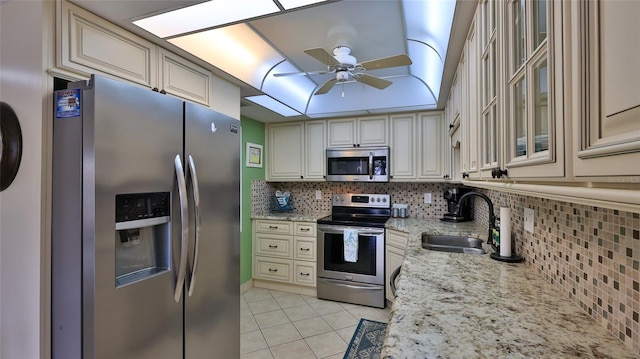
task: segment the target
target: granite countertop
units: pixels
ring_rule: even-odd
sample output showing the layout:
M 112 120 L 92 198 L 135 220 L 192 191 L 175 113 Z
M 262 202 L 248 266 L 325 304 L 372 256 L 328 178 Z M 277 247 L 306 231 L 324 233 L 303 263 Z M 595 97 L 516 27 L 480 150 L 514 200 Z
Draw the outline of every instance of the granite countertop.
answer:
M 437 252 L 422 249 L 420 238 L 423 232 L 434 234 L 463 234 L 486 240 L 487 231 L 473 222 L 453 224 L 434 219 L 391 219 L 387 224 L 387 228 L 409 233 L 409 239 L 401 272 L 397 285 L 397 296 L 392 308 L 390 321 L 382 353 L 382 358 L 565 358 L 569 357 L 592 358 L 639 358 L 550 284 L 532 268 L 524 264 L 512 264 L 493 260 L 488 255 Z
M 264 213 L 260 213 L 252 214 L 251 217 L 253 219 L 276 220 L 287 221 L 310 222 L 316 222 L 320 218 L 325 217 L 331 213 L 319 212 L 266 212 Z

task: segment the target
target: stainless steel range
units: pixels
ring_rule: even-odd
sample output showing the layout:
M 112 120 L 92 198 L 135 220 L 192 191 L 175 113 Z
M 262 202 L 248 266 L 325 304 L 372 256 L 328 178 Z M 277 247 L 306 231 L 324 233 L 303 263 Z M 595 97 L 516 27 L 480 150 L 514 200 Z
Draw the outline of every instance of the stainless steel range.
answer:
M 317 294 L 319 298 L 384 308 L 385 304 L 384 265 L 385 224 L 390 217 L 390 196 L 383 194 L 335 194 L 332 198 L 332 214 L 317 221 L 318 237 Z

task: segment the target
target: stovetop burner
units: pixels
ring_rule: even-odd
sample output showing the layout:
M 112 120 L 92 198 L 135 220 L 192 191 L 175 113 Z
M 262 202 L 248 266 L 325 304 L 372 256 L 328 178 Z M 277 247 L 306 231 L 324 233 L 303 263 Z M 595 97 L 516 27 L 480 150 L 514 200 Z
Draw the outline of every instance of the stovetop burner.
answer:
M 318 224 L 338 225 L 383 228 L 391 215 L 390 195 L 377 194 L 337 194 L 332 196 L 332 214 L 317 220 Z

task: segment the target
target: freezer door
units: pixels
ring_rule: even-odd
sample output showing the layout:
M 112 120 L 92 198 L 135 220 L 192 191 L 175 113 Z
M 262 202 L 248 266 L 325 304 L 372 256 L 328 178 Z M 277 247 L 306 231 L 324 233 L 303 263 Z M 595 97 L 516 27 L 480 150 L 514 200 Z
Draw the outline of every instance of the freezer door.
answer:
M 83 92 L 83 229 L 83 256 L 82 271 L 83 358 L 100 358 L 173 359 L 182 357 L 183 343 L 183 302 L 174 300 L 176 281 L 176 251 L 171 249 L 175 244 L 171 234 L 179 231 L 179 216 L 174 209 L 164 221 L 116 222 L 116 195 L 139 194 L 128 198 L 143 198 L 138 205 L 151 205 L 152 192 L 177 207 L 174 158 L 182 152 L 183 120 L 182 101 L 146 89 L 99 77 L 94 77 L 92 90 Z M 153 258 L 154 254 L 165 255 L 165 259 Z
M 239 289 L 240 281 L 239 274 L 240 157 L 240 122 L 199 105 L 185 103 L 185 151 L 188 193 L 190 197 L 189 223 L 190 244 L 185 293 L 185 359 L 208 358 L 240 358 L 239 332 L 240 304 Z M 199 202 L 196 209 L 194 194 L 199 195 Z

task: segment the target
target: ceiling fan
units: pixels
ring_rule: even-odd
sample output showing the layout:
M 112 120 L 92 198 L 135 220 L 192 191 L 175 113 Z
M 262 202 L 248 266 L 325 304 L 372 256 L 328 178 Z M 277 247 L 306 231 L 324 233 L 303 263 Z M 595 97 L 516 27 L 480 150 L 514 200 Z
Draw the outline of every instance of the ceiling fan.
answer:
M 328 80 L 321 85 L 313 95 L 327 94 L 336 83 L 343 83 L 350 80 L 354 80 L 359 82 L 382 90 L 392 84 L 392 82 L 384 79 L 367 74 L 366 71 L 393 67 L 411 65 L 413 61 L 405 54 L 400 54 L 383 58 L 376 59 L 358 63 L 355 57 L 350 55 L 351 49 L 346 46 L 339 46 L 333 49 L 333 55 L 323 48 L 314 48 L 303 51 L 328 66 L 326 71 L 318 71 L 287 73 L 274 74 L 275 77 L 297 75 L 323 74 L 334 73 L 336 76 Z

